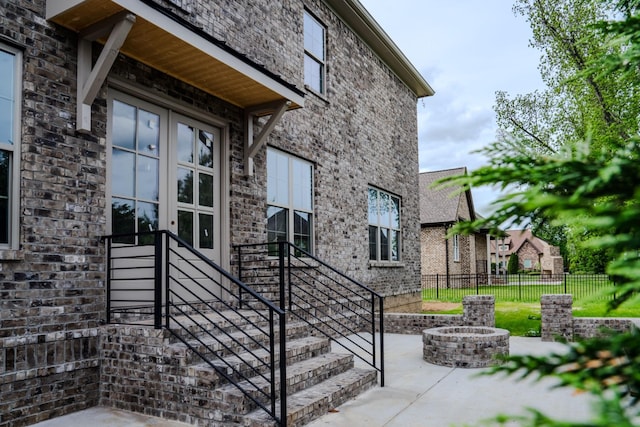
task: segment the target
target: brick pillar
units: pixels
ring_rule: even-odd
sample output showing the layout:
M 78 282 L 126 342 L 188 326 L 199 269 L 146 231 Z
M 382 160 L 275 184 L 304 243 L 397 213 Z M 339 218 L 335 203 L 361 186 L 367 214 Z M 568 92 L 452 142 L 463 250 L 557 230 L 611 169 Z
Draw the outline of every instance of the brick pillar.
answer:
M 495 327 L 495 297 L 492 295 L 468 295 L 463 298 L 463 321 L 465 326 L 478 326 Z
M 572 303 L 572 294 L 552 295 L 541 295 L 541 337 L 542 341 L 551 341 L 562 340 L 573 341 L 573 326 Z

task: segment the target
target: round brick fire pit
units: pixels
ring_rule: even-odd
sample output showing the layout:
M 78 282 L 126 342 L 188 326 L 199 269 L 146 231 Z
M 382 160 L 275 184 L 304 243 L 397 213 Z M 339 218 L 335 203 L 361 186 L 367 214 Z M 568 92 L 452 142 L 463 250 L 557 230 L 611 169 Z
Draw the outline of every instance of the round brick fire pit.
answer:
M 495 355 L 509 355 L 509 331 L 504 329 L 478 326 L 449 326 L 427 329 L 423 331 L 423 357 L 425 361 L 435 364 L 445 366 L 468 368 L 477 368 L 486 367 L 496 363 Z

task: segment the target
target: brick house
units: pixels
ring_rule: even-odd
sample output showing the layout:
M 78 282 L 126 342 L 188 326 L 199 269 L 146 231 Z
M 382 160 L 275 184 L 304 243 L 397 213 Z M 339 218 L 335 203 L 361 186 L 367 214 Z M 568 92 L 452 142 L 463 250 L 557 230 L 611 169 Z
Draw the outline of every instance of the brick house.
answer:
M 530 229 L 522 230 L 507 230 L 505 238 L 492 241 L 491 248 L 491 258 L 493 263 L 497 263 L 501 268 L 506 269 L 507 264 L 510 257 L 514 253 L 518 255 L 518 271 L 536 271 L 546 274 L 563 274 L 564 270 L 564 264 L 558 247 L 551 245 L 545 241 L 533 235 Z
M 151 245 L 146 234 L 167 230 L 180 238 L 177 253 L 192 245 L 207 265 L 214 264 L 218 283 L 234 283 L 240 271 L 237 245 L 290 242 L 383 296 L 385 311 L 411 311 L 420 305 L 420 237 L 416 100 L 434 94 L 430 86 L 357 0 L 225 1 L 177 0 L 3 0 L 0 4 L 0 212 L 0 426 L 27 425 L 102 403 L 202 425 L 220 425 L 232 419 L 220 406 L 203 410 L 206 398 L 192 403 L 187 396 L 211 393 L 196 386 L 204 380 L 184 380 L 190 355 L 179 358 L 165 331 L 113 327 L 107 313 L 116 300 L 106 293 L 117 280 L 132 284 Z M 113 257 L 104 240 L 109 240 L 131 250 L 123 278 L 112 273 Z M 172 381 L 172 395 L 158 387 Z M 174 356 L 158 356 L 161 347 Z M 228 295 L 217 289 L 221 304 Z M 153 361 L 166 364 L 152 369 Z
M 438 180 L 451 176 L 462 175 L 466 173 L 466 167 L 420 173 L 419 177 L 420 193 L 420 216 L 421 266 L 423 275 L 450 275 L 487 273 L 488 248 L 489 236 L 484 233 L 477 233 L 470 236 L 456 235 L 451 238 L 446 238 L 449 229 L 457 222 L 476 219 L 471 190 L 456 193 L 455 188 L 433 188 L 433 184 Z

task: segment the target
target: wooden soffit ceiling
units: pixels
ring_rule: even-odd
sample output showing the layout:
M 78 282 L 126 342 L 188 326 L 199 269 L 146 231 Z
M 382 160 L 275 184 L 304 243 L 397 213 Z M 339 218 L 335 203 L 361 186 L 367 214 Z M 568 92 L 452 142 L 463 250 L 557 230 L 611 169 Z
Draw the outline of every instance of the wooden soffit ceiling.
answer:
M 135 22 L 119 52 L 244 109 L 290 100 L 289 108 L 303 107 L 303 93 L 287 82 L 263 69 L 205 34 L 190 28 L 148 2 L 137 0 L 47 0 L 47 19 L 76 32 L 82 37 L 83 33 L 119 14 L 129 12 L 136 16 Z M 97 40 L 103 44 L 107 37 L 102 37 Z

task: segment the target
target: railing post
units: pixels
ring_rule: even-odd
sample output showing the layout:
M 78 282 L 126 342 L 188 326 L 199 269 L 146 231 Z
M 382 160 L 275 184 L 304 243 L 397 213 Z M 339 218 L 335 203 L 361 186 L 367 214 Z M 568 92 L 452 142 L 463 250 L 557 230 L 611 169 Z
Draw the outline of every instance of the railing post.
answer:
M 285 269 L 284 256 L 285 246 L 287 242 L 280 241 L 278 244 L 279 273 L 279 291 L 280 295 L 279 299 L 280 309 L 285 310 Z
M 286 366 L 286 314 L 279 314 L 279 328 L 280 332 L 279 347 L 280 355 L 279 359 L 280 379 L 280 400 L 281 404 L 280 413 L 281 423 L 279 424 L 283 427 L 287 427 L 287 389 Z
M 162 240 L 159 232 L 155 232 L 154 235 L 154 327 L 159 330 L 162 326 Z
M 292 244 L 287 244 L 287 295 L 289 304 L 289 311 L 291 311 L 293 306 L 292 301 L 292 280 L 291 282 L 292 275 L 291 260 L 292 248 Z
M 567 294 L 567 276 L 565 273 L 563 276 L 564 292 L 564 294 Z
M 380 320 L 379 325 L 380 323 L 380 363 L 381 387 L 384 387 L 385 381 L 384 358 L 384 315 L 383 298 L 381 295 L 379 298 L 380 303 L 379 304 Z
M 436 274 L 436 299 L 439 300 L 439 285 L 438 274 Z
M 171 242 L 169 235 L 164 231 L 158 231 L 158 236 L 164 236 L 164 239 L 160 239 L 161 241 L 164 240 L 164 244 L 166 249 L 164 252 L 164 264 L 165 272 L 164 276 L 165 308 L 165 325 L 166 329 L 170 329 L 171 316 L 170 295 L 170 257 L 171 251 L 169 250 L 169 246 Z
M 243 276 L 242 263 L 242 246 L 237 246 L 238 266 L 238 279 L 240 282 L 244 282 Z M 238 304 L 240 309 L 244 308 L 243 307 L 243 291 L 241 287 L 239 287 L 238 290 Z
M 110 237 L 107 237 L 106 250 L 106 259 L 107 263 L 106 272 L 106 296 L 107 294 L 106 303 L 106 322 L 110 324 L 111 316 L 111 262 L 112 240 Z

